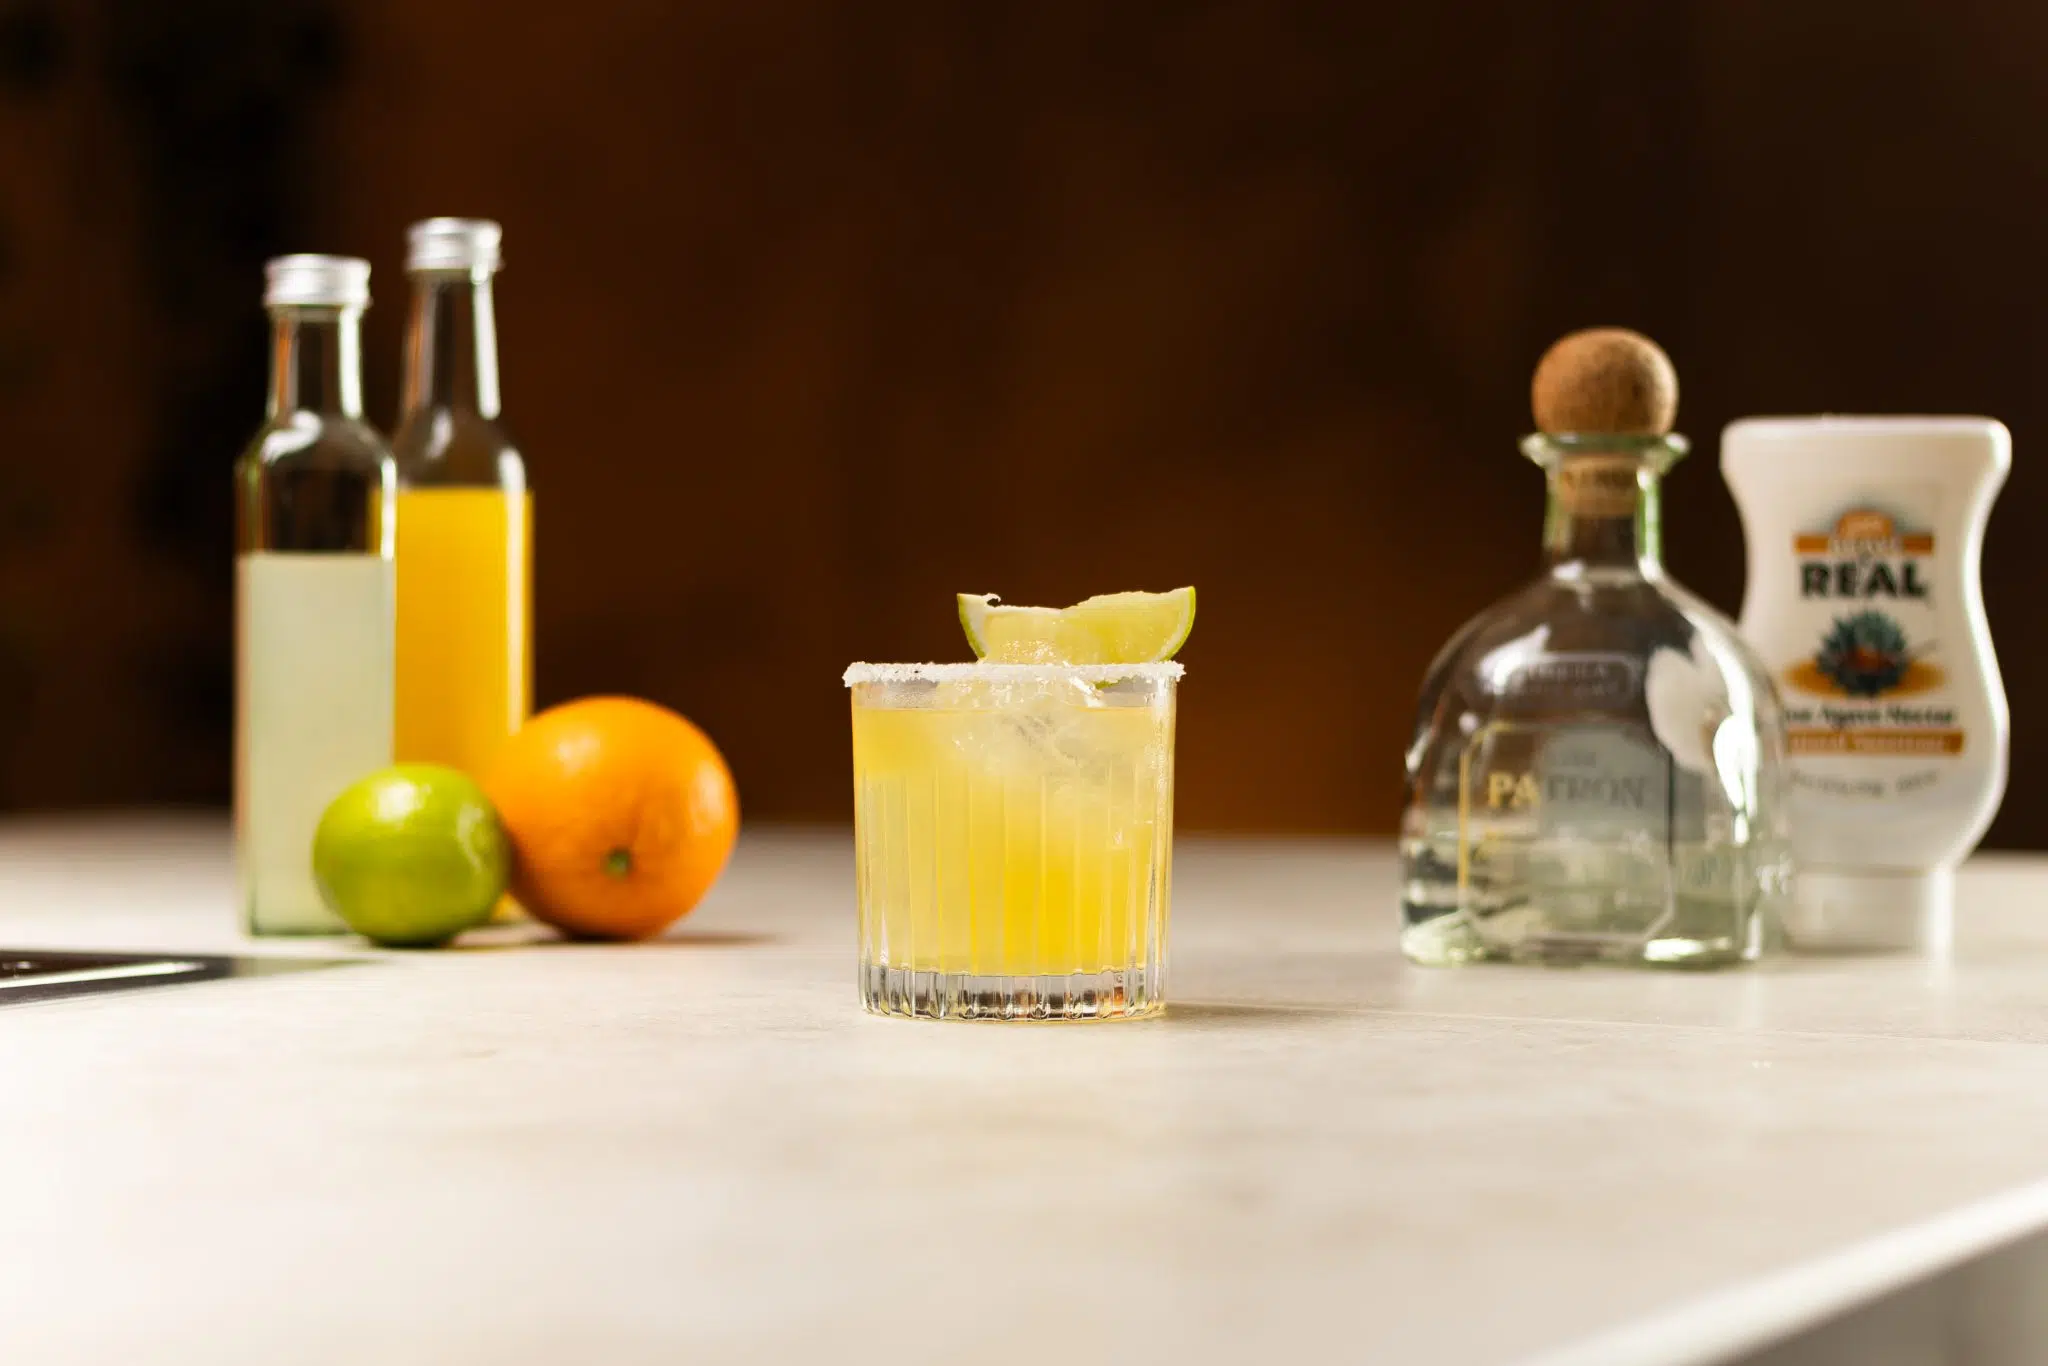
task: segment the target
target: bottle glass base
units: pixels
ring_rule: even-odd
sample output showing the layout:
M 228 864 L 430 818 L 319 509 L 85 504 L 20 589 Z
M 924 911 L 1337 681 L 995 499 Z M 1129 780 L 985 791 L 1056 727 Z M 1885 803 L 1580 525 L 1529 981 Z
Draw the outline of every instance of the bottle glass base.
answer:
M 1539 906 L 1522 906 L 1480 917 L 1476 912 L 1405 902 L 1401 949 L 1408 959 L 1423 966 L 1455 966 L 1486 961 L 1551 966 L 1602 964 L 1687 969 L 1721 968 L 1755 961 L 1764 947 L 1766 919 L 1759 909 L 1739 910 L 1725 901 L 1696 903 L 1681 898 L 1642 932 L 1568 929 L 1571 919 Z

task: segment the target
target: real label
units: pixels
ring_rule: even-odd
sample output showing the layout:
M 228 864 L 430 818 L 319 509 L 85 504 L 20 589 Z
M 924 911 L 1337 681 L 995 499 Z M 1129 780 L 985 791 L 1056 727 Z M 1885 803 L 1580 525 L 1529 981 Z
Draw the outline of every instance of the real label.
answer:
M 1966 739 L 1941 661 L 1932 594 L 1949 568 L 1933 533 L 1880 506 L 1860 502 L 1793 536 L 1799 629 L 1805 653 L 1786 664 L 1780 674 L 1786 708 L 1788 746 L 1793 755 L 1947 759 L 1964 753 Z

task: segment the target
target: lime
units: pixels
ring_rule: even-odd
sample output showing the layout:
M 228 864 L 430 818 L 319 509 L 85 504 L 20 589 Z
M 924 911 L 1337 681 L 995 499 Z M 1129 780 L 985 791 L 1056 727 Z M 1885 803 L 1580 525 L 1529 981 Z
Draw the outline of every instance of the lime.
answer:
M 1170 660 L 1190 635 L 1197 600 L 1192 586 L 1161 593 L 1127 592 L 1094 596 L 1065 609 L 1000 605 L 994 595 L 958 595 L 959 615 L 969 642 L 978 657 L 997 663 L 1135 664 Z
M 495 810 L 477 782 L 452 768 L 408 763 L 382 770 L 351 785 L 330 803 L 316 830 L 312 854 L 314 876 L 327 905 L 350 927 L 376 943 L 397 947 L 434 947 L 487 920 L 506 887 L 511 865 L 510 844 Z

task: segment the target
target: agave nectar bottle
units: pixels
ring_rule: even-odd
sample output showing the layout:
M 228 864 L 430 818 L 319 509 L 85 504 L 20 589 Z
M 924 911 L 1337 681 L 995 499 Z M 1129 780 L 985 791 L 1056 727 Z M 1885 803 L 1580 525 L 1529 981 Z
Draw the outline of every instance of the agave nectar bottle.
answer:
M 403 412 L 394 440 L 400 482 L 397 531 L 399 578 L 395 749 L 400 762 L 439 762 L 479 777 L 529 714 L 531 695 L 531 498 L 523 460 L 502 427 L 492 280 L 501 265 L 499 224 L 482 220 L 436 218 L 412 225 L 407 267 L 414 290 L 406 340 Z
M 240 899 L 249 930 L 257 934 L 340 933 L 346 928 L 324 905 L 311 874 L 314 829 L 329 802 L 348 784 L 392 761 L 395 467 L 381 437 L 362 418 L 358 328 L 368 301 L 369 265 L 353 258 L 290 255 L 270 262 L 266 298 L 274 335 L 268 418 L 237 466 L 237 708 L 235 796 Z
M 1791 808 L 1798 873 L 1786 930 L 1794 947 L 1943 949 L 1950 934 L 1955 867 L 1984 834 L 2000 803 L 2007 775 L 2008 709 L 1981 599 L 1978 562 L 1990 509 L 2010 466 L 2010 437 L 2001 423 L 1976 417 L 1813 417 L 1739 420 L 1723 434 L 1723 470 L 1742 514 L 1748 541 L 1748 581 L 1740 627 L 1775 672 L 1786 706 L 1792 775 Z
M 1767 677 L 1728 622 L 1669 578 L 1660 561 L 1660 479 L 1688 446 L 1672 432 L 1677 382 L 1666 356 L 1645 337 L 1611 328 L 1565 337 L 1544 356 L 1533 383 L 1537 427 L 1522 450 L 1546 472 L 1545 574 L 1456 633 L 1427 672 L 1408 761 L 1409 800 L 1401 828 L 1403 951 L 1416 962 L 1441 965 L 1494 960 L 1719 966 L 1753 959 L 1764 944 L 1788 877 L 1782 805 L 1783 736 L 1777 701 Z

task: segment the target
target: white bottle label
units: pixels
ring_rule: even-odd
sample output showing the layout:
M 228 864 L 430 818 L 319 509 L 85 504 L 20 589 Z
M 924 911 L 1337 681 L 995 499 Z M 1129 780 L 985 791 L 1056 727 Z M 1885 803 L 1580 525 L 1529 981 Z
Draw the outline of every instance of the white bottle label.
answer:
M 1970 640 L 1943 641 L 1938 600 L 1951 566 L 1933 531 L 1892 507 L 1862 499 L 1793 535 L 1794 603 L 1776 638 L 1795 643 L 1798 654 L 1772 661 L 1785 705 L 1789 751 L 1796 757 L 1925 758 L 1938 768 L 1901 774 L 1894 765 L 1868 783 L 1849 775 L 1805 782 L 1849 794 L 1866 785 L 1872 797 L 1937 781 L 1939 763 L 1964 754 L 1967 736 L 1942 653 L 1946 646 L 1969 651 Z M 1899 501 L 1906 506 L 1938 506 L 1940 491 L 1929 488 Z

